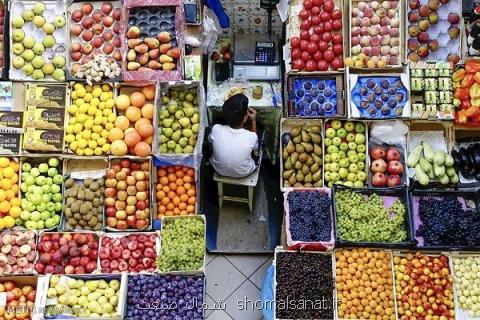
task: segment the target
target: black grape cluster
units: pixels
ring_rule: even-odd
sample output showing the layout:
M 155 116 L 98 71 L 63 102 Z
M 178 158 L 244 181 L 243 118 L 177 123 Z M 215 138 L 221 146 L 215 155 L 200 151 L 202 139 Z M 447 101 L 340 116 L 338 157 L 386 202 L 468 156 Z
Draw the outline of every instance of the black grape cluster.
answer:
M 315 190 L 310 191 L 293 191 L 288 194 L 290 229 L 293 241 L 318 242 L 322 241 L 325 242 L 331 240 L 331 225 L 332 223 L 330 210 L 331 200 L 328 194 Z
M 419 216 L 422 222 L 415 234 L 424 238 L 424 245 L 429 246 L 476 246 L 480 245 L 480 217 L 475 211 L 470 209 L 464 210 L 460 201 L 456 198 L 446 198 L 441 200 L 432 198 L 422 198 L 419 202 Z

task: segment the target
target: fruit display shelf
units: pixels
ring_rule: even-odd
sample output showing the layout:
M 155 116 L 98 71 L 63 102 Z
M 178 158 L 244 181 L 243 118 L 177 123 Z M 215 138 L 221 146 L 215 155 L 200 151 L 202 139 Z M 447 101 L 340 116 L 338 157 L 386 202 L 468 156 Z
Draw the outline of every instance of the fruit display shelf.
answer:
M 286 100 L 288 104 L 285 115 L 287 117 L 315 118 L 332 117 L 342 117 L 346 116 L 346 112 L 344 103 L 345 97 L 345 92 L 344 73 L 331 71 L 333 72 L 319 74 L 315 75 L 308 73 L 297 74 L 289 73 L 286 80 L 287 92 L 287 96 Z
M 474 191 L 463 190 L 459 191 L 444 191 L 440 190 L 426 191 L 412 190 L 410 196 L 414 236 L 416 247 L 422 250 L 478 251 L 480 248 L 480 241 L 477 230 L 480 225 L 476 220 L 477 210 L 479 204 L 478 199 L 478 193 Z
M 376 189 L 366 188 L 350 188 L 336 184 L 333 188 L 332 201 L 334 219 L 335 247 L 359 247 L 382 248 L 410 248 L 413 243 L 413 227 L 408 190 L 404 187 Z

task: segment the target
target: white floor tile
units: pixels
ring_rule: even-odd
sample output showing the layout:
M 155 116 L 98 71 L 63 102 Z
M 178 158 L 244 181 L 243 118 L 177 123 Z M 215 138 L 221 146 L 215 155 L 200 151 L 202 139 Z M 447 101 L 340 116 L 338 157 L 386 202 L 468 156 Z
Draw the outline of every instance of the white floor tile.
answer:
M 247 254 L 249 255 L 242 254 L 244 255 L 225 255 L 226 258 L 244 275 L 248 278 L 268 259 L 272 259 L 270 255 L 255 255 Z
M 218 254 L 207 253 L 206 256 L 206 262 L 205 262 L 207 266 L 210 262 L 211 262 L 218 256 L 220 255 Z
M 246 281 L 225 301 L 226 305 L 226 311 L 233 319 L 238 320 L 261 320 L 263 316 L 261 308 L 262 307 L 260 293 L 259 289 L 250 281 Z
M 265 275 L 265 274 L 267 270 L 272 264 L 272 260 L 270 259 L 266 261 L 265 262 L 254 274 L 249 277 L 249 280 L 254 284 L 261 290 L 261 289 L 263 286 Z
M 246 280 L 246 277 L 240 272 L 226 259 L 222 256 L 218 256 L 210 263 L 206 269 L 207 294 L 209 294 L 211 298 L 217 302 L 220 300 L 224 301 L 236 288 Z

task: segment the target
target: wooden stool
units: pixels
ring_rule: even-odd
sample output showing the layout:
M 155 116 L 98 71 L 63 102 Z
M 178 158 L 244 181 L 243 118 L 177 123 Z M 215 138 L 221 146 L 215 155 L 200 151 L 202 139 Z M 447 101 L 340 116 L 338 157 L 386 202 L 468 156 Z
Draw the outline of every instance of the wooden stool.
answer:
M 219 207 L 221 208 L 224 200 L 244 203 L 248 203 L 250 212 L 253 212 L 253 195 L 255 186 L 257 185 L 260 168 L 259 165 L 249 176 L 242 178 L 235 178 L 218 175 L 215 171 L 214 175 L 214 179 L 217 183 L 218 189 Z M 248 198 L 237 197 L 231 196 L 225 196 L 223 190 L 223 184 L 236 185 L 244 186 L 248 187 Z

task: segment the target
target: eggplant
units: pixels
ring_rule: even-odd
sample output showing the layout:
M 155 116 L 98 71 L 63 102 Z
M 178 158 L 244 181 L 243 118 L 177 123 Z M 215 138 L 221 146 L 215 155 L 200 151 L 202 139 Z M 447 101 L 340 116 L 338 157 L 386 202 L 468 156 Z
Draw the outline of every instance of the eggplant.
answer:
M 473 145 L 471 153 L 473 157 L 474 161 L 474 165 L 475 165 L 480 168 L 480 144 L 476 144 L 474 145 Z
M 467 152 L 465 148 L 461 148 L 459 152 L 461 160 L 461 165 L 464 166 L 469 166 L 470 164 L 470 159 Z
M 451 154 L 454 160 L 454 165 L 456 168 L 460 168 L 461 166 L 461 160 L 459 154 L 459 152 L 455 150 L 452 150 Z

